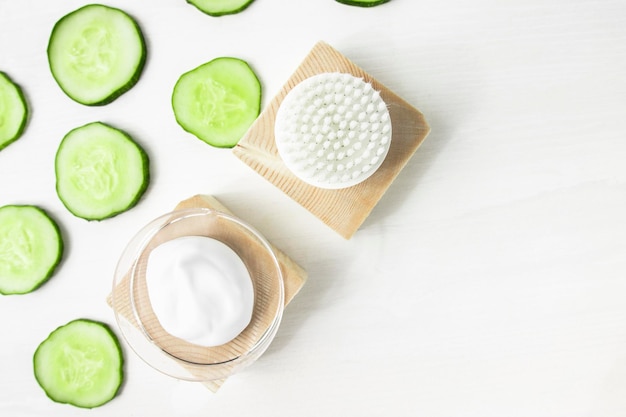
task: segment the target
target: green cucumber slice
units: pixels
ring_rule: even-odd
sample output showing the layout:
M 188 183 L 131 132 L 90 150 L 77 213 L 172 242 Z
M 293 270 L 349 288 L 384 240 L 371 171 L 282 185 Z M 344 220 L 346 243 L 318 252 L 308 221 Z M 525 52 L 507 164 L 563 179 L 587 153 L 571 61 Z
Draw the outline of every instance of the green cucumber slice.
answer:
M 21 88 L 10 79 L 8 75 L 0 71 L 0 150 L 7 146 L 19 138 L 24 130 L 28 116 L 28 107 Z
M 239 13 L 249 6 L 254 0 L 187 0 L 188 3 L 193 5 L 201 11 L 212 16 L 219 16 Z
M 340 3 L 354 6 L 365 7 L 371 7 L 383 4 L 388 2 L 391 0 L 335 0 Z
M 111 102 L 135 85 L 139 78 L 143 69 L 146 57 L 146 48 L 143 35 L 136 21 L 122 10 L 98 4 L 90 4 L 65 15 L 55 25 L 51 33 L 47 50 L 49 65 L 53 76 L 63 91 L 73 100 L 86 105 L 103 105 Z
M 56 402 L 68 404 L 83 408 L 92 408 L 100 406 L 108 402 L 116 396 L 124 379 L 123 366 L 124 360 L 122 350 L 118 339 L 107 324 L 87 319 L 77 319 L 57 328 L 39 345 L 34 354 L 33 363 L 35 378 L 50 399 Z
M 0 294 L 23 294 L 31 292 L 39 287 L 52 276 L 62 257 L 64 245 L 58 225 L 46 212 L 37 206 L 27 205 L 7 205 L 0 208 Z
M 229 57 L 220 57 L 202 65 L 182 75 L 177 82 L 174 88 L 172 98 L 172 105 L 176 121 L 184 129 L 212 146 L 223 148 L 233 148 L 258 116 L 260 112 L 261 100 L 261 85 L 256 75 L 249 65 L 241 59 Z
M 147 154 L 127 133 L 100 122 L 93 122 L 70 131 L 63 139 L 56 154 L 55 165 L 57 194 L 68 210 L 76 216 L 89 220 L 100 220 L 117 215 L 135 206 L 149 184 L 149 160 Z

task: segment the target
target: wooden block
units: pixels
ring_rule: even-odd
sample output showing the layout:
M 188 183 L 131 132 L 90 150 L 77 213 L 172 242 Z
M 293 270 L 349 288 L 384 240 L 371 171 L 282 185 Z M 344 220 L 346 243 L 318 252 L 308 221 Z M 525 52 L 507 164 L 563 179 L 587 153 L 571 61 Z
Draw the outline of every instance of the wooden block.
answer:
M 233 150 L 234 154 L 245 163 L 345 238 L 350 239 L 365 220 L 391 184 L 429 133 L 430 128 L 420 112 L 368 74 L 326 43 L 320 41 L 314 47 Z M 274 125 L 276 114 L 282 101 L 292 88 L 308 77 L 327 72 L 343 72 L 362 78 L 378 90 L 388 107 L 392 123 L 392 139 L 388 155 L 380 168 L 366 180 L 355 186 L 336 190 L 318 188 L 304 182 L 295 176 L 285 165 L 279 155 L 275 144 Z
M 272 317 L 267 317 L 261 312 L 254 314 L 253 322 L 233 342 L 219 347 L 207 349 L 185 342 L 170 335 L 162 329 L 154 313 L 146 296 L 147 291 L 144 287 L 142 291 L 135 291 L 132 295 L 134 299 L 134 304 L 142 318 L 143 330 L 147 332 L 153 340 L 158 340 L 159 346 L 166 346 L 169 352 L 183 351 L 185 356 L 199 362 L 208 360 L 212 362 L 223 362 L 227 358 L 235 357 L 250 346 L 254 345 L 261 331 L 270 324 Z M 285 292 L 284 305 L 288 304 L 302 287 L 307 279 L 306 271 L 293 261 L 287 255 L 270 244 L 279 262 L 283 278 Z M 131 275 L 127 275 L 118 286 L 115 301 L 111 293 L 107 298 L 108 304 L 119 314 L 129 321 L 134 327 L 139 327 L 131 305 L 131 292 L 128 283 Z M 175 209 L 198 208 L 210 208 L 229 214 L 233 214 L 214 197 L 206 195 L 197 195 L 179 203 Z M 211 391 L 215 392 L 223 385 L 224 379 L 202 382 Z M 275 294 L 268 293 L 260 304 L 269 305 L 276 302 Z M 146 259 L 138 261 L 139 265 L 145 264 L 147 260 L 147 254 Z M 151 242 L 151 247 L 156 247 L 160 242 Z M 254 245 L 254 242 L 248 243 L 242 241 L 242 245 Z M 187 367 L 192 374 L 196 373 L 195 369 Z M 139 281 L 139 286 L 145 286 L 145 282 Z

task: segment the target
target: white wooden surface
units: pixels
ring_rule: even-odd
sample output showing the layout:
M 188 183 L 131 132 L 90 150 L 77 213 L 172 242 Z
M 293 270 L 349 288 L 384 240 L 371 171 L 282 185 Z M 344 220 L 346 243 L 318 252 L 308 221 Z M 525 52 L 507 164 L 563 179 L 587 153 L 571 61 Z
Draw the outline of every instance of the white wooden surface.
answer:
M 34 112 L 24 137 L 0 152 L 0 204 L 27 203 L 42 205 L 61 222 L 68 250 L 56 277 L 32 295 L 0 297 L 0 416 L 335 416 L 626 416 L 626 2 L 620 0 L 431 1 L 397 0 L 373 9 L 358 9 L 327 0 L 306 1 L 256 0 L 243 14 L 216 19 L 202 14 L 182 0 L 110 0 L 106 4 L 122 7 L 137 18 L 146 35 L 150 55 L 142 78 L 134 89 L 107 107 L 88 108 L 72 102 L 60 91 L 49 73 L 45 52 L 50 31 L 56 19 L 86 2 L 82 1 L 0 0 L 0 68 L 22 85 Z M 210 193 L 252 224 L 309 271 L 309 281 L 287 310 L 273 345 L 254 366 L 228 381 L 216 396 L 197 384 L 175 381 L 151 369 L 126 348 L 127 380 L 119 397 L 101 408 L 89 411 L 50 402 L 33 379 L 31 357 L 38 343 L 55 327 L 80 316 L 115 323 L 106 302 L 117 258 L 130 237 L 142 225 L 173 207 L 179 201 L 196 193 Z M 433 131 L 354 238 L 346 242 L 225 150 L 214 149 L 182 131 L 174 121 L 170 105 L 171 89 L 180 74 L 215 57 L 229 55 L 247 59 L 262 79 L 266 104 L 317 40 L 324 39 L 424 113 Z M 152 184 L 138 207 L 113 219 L 93 224 L 69 215 L 55 195 L 53 164 L 58 141 L 72 128 L 98 119 L 129 131 L 148 151 L 152 165 Z

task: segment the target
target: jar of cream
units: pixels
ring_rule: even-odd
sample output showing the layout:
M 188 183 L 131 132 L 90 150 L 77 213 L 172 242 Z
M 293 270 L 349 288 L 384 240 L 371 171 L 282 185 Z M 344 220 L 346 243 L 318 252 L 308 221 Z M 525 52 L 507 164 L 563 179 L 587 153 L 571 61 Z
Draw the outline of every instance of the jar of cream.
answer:
M 179 379 L 205 382 L 225 379 L 254 362 L 268 347 L 275 335 L 281 320 L 284 304 L 284 287 L 280 264 L 272 247 L 261 234 L 251 226 L 231 214 L 208 208 L 192 208 L 173 211 L 157 218 L 141 229 L 130 241 L 119 260 L 115 275 L 111 301 L 121 333 L 132 349 L 148 364 L 161 372 Z

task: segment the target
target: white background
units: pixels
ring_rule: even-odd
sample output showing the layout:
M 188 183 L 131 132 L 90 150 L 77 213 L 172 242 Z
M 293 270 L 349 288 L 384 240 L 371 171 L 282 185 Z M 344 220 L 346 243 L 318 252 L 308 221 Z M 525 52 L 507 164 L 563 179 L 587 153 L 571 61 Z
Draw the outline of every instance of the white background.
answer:
M 83 5 L 85 1 L 0 0 L 0 68 L 23 87 L 33 113 L 23 137 L 0 152 L 0 204 L 40 204 L 61 223 L 67 251 L 57 274 L 34 294 L 0 297 L 0 416 L 425 416 L 626 416 L 626 3 L 622 0 L 427 1 L 398 0 L 370 9 L 350 7 L 328 0 L 257 0 L 241 14 L 213 19 L 181 0 L 110 0 L 106 4 L 123 8 L 137 19 L 147 39 L 148 61 L 137 86 L 109 106 L 89 108 L 73 102 L 57 87 L 47 67 L 46 48 L 51 28 L 61 16 Z M 302 265 L 309 272 L 309 281 L 285 312 L 284 320 L 270 349 L 250 368 L 230 379 L 216 395 L 198 384 L 176 381 L 149 368 L 126 347 L 126 381 L 118 398 L 100 408 L 89 411 L 51 402 L 35 382 L 31 360 L 35 348 L 54 328 L 80 316 L 116 324 L 106 302 L 117 258 L 132 235 L 148 221 L 170 210 L 179 201 L 199 192 L 214 195 Z M 263 83 L 265 106 L 317 41 L 326 41 L 424 113 L 433 130 L 355 236 L 346 241 L 234 157 L 229 150 L 214 149 L 177 127 L 170 106 L 171 89 L 181 74 L 220 55 L 247 59 Z M 90 222 L 71 216 L 55 195 L 54 156 L 61 138 L 73 128 L 98 119 L 127 131 L 145 148 L 151 159 L 152 182 L 143 199 L 134 209 L 104 222 Z

